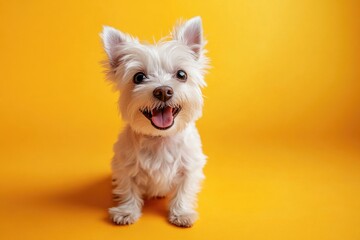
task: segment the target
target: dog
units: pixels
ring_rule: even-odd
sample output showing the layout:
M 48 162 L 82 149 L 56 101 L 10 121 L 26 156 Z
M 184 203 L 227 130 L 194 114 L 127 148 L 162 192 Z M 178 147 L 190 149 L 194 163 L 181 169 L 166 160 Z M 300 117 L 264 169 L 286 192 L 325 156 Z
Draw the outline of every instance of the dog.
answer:
M 196 211 L 197 196 L 204 178 L 203 169 L 206 162 L 206 157 L 203 153 L 200 137 L 194 122 L 202 116 L 203 98 L 201 89 L 206 86 L 204 78 L 208 68 L 208 60 L 205 48 L 206 42 L 203 36 L 202 21 L 200 17 L 195 17 L 187 21 L 178 23 L 169 36 L 153 44 L 142 43 L 136 38 L 111 27 L 105 26 L 101 35 L 107 58 L 105 62 L 107 78 L 120 93 L 118 104 L 121 115 L 126 125 L 114 146 L 114 156 L 112 160 L 112 170 L 113 192 L 117 206 L 110 208 L 109 213 L 113 222 L 120 225 L 127 225 L 136 222 L 141 215 L 141 211 L 145 198 L 164 197 L 170 197 L 168 222 L 180 227 L 191 227 L 196 220 L 198 215 Z

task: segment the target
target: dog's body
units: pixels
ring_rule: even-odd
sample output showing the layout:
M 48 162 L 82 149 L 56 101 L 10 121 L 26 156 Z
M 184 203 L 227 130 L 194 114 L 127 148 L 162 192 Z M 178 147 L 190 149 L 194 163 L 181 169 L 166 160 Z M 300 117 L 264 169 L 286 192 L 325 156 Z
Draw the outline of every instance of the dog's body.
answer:
M 207 66 L 207 59 L 204 55 L 204 41 L 202 35 L 201 20 L 198 16 L 175 28 L 172 34 L 172 40 L 161 42 L 155 45 L 143 45 L 137 40 L 112 28 L 105 27 L 103 34 L 104 46 L 109 58 L 108 64 L 108 77 L 120 92 L 119 106 L 123 118 L 128 124 L 120 135 L 114 147 L 115 154 L 112 162 L 114 194 L 119 204 L 109 210 L 112 220 L 118 224 L 130 224 L 136 221 L 140 216 L 144 198 L 171 196 L 169 221 L 177 226 L 188 227 L 192 225 L 197 217 L 195 209 L 197 193 L 200 189 L 200 184 L 204 176 L 202 171 L 206 158 L 202 151 L 200 138 L 194 122 L 201 116 L 203 101 L 200 88 L 206 85 L 203 79 L 204 71 Z

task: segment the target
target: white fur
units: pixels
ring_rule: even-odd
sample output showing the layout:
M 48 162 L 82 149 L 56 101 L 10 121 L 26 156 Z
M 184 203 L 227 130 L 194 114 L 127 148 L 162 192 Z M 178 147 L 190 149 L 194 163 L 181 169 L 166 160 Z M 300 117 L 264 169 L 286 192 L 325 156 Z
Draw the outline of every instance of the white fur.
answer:
M 207 65 L 204 48 L 205 42 L 203 38 L 201 21 L 200 17 L 196 17 L 174 28 L 170 38 L 161 41 L 154 45 L 145 44 L 130 36 L 110 27 L 104 27 L 102 35 L 105 50 L 108 56 L 107 67 L 107 75 L 109 80 L 114 83 L 114 87 L 121 92 L 119 100 L 119 107 L 122 117 L 128 124 L 120 135 L 114 146 L 114 157 L 112 163 L 114 189 L 113 192 L 118 202 L 118 206 L 108 209 L 114 222 L 118 224 L 132 224 L 140 217 L 144 198 L 169 195 L 171 199 L 169 209 L 169 221 L 177 226 L 190 227 L 198 217 L 195 210 L 196 204 L 196 196 L 200 188 L 201 181 L 204 177 L 202 170 L 207 158 L 202 152 L 200 137 L 195 126 L 195 121 L 201 116 L 203 101 L 201 87 L 206 86 L 203 78 Z M 172 127 L 166 130 L 157 130 L 140 110 L 152 109 L 166 105 L 174 107 L 181 106 L 181 111 L 175 119 Z M 165 103 L 160 101 L 153 96 L 153 90 L 161 86 L 170 86 L 174 92 L 173 97 Z M 144 72 L 148 78 L 141 84 L 133 84 L 133 76 L 138 72 Z M 187 82 L 183 82 L 176 78 L 177 70 L 184 70 L 188 76 Z

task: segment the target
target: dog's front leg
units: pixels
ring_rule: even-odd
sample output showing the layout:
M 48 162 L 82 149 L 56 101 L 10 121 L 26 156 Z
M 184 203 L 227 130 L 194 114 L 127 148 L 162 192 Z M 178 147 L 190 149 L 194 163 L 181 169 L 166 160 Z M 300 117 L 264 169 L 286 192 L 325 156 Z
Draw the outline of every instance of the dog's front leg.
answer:
M 197 201 L 197 194 L 200 189 L 200 183 L 203 178 L 203 175 L 201 170 L 197 173 L 192 173 L 188 175 L 184 175 L 181 179 L 179 183 L 176 187 L 172 198 L 170 202 L 169 211 L 169 220 L 171 223 L 180 227 L 191 227 L 196 220 L 198 215 L 195 209 Z
M 143 200 L 141 196 L 140 192 L 136 184 L 134 183 L 132 178 L 121 174 L 117 175 L 122 177 L 114 179 L 114 185 L 116 185 L 114 189 L 113 188 L 113 193 L 115 198 L 118 202 L 118 206 L 110 208 L 109 211 L 112 221 L 117 224 L 122 225 L 126 225 L 131 224 L 137 221 L 141 215 L 141 211 L 143 204 Z

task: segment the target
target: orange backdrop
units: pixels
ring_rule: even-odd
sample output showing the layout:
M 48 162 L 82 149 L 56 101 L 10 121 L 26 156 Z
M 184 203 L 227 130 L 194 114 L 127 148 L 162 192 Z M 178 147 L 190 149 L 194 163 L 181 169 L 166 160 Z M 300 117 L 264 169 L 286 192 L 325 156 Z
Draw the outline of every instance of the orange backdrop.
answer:
M 359 1 L 320 0 L 316 1 L 251 0 L 197 1 L 191 0 L 159 1 L 67 1 L 6 1 L 0 0 L 0 161 L 0 239 L 7 239 L 285 239 L 360 239 L 360 67 L 360 34 Z M 204 90 L 205 100 L 204 116 L 198 124 L 209 160 L 205 170 L 207 178 L 199 198 L 200 219 L 193 228 L 184 230 L 172 226 L 166 222 L 166 200 L 146 202 L 142 219 L 130 227 L 113 226 L 107 218 L 107 208 L 111 206 L 110 165 L 113 143 L 123 124 L 118 116 L 116 102 L 117 96 L 105 82 L 100 63 L 105 57 L 99 36 L 103 25 L 110 25 L 148 41 L 166 36 L 178 18 L 189 18 L 197 15 L 202 16 L 212 68 L 207 76 L 208 87 Z

